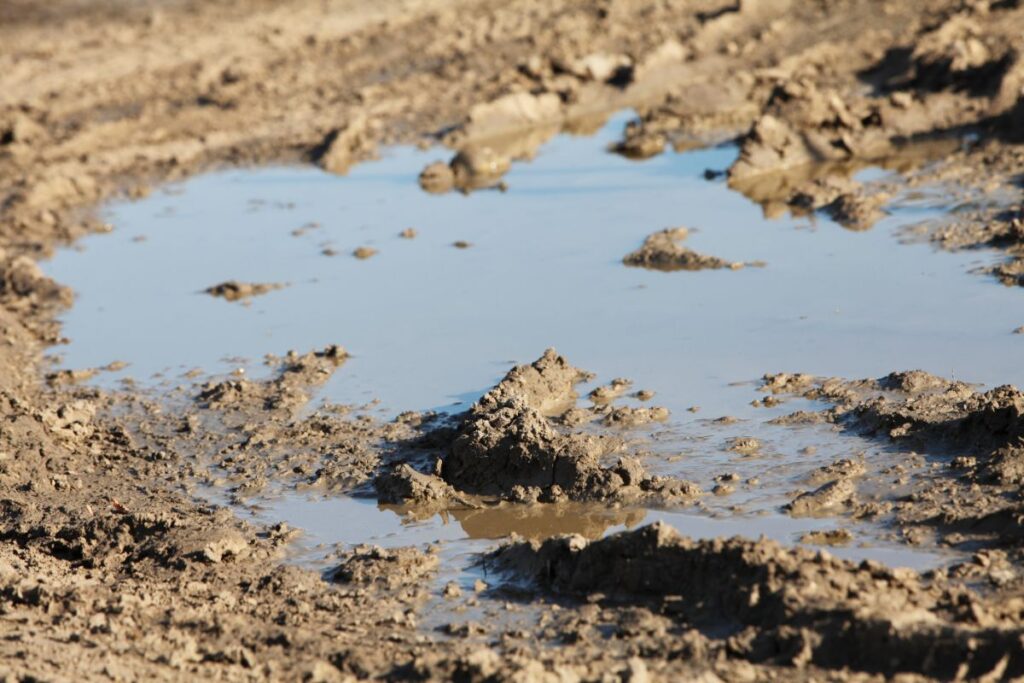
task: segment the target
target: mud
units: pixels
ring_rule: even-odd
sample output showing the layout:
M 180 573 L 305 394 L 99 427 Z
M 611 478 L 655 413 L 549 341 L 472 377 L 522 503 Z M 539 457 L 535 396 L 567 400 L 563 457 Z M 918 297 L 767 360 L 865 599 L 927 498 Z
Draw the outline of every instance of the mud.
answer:
M 270 379 L 229 378 L 153 400 L 130 387 L 113 395 L 51 374 L 42 354 L 63 339 L 56 315 L 74 301 L 70 290 L 44 275 L 37 262 L 80 236 L 109 230 L 94 207 L 107 198 L 144 196 L 153 185 L 224 165 L 305 160 L 342 174 L 389 142 L 444 142 L 452 151 L 423 175 L 428 191 L 502 189 L 504 174 L 560 129 L 587 131 L 608 112 L 630 106 L 638 112 L 616 149 L 632 159 L 738 137 L 740 152 L 727 181 L 773 214 L 826 211 L 851 228 L 866 230 L 887 210 L 887 198 L 908 186 L 950 182 L 953 195 L 980 203 L 926 232 L 943 249 L 996 249 L 1006 262 L 980 269 L 1008 286 L 1022 284 L 1019 194 L 1023 9 L 1015 2 L 611 2 L 387 2 L 368 7 L 347 2 L 7 2 L 0 27 L 0 434 L 0 674 L 15 680 L 340 680 L 369 677 L 480 680 L 665 679 L 742 680 L 892 677 L 906 673 L 941 679 L 997 680 L 1021 674 L 1020 392 L 1007 386 L 988 391 L 914 372 L 869 381 L 769 380 L 768 390 L 834 404 L 790 419 L 795 430 L 817 421 L 898 446 L 890 463 L 812 475 L 803 493 L 850 516 L 890 517 L 908 544 L 945 543 L 972 551 L 975 559 L 923 576 L 746 539 L 691 542 L 659 527 L 589 543 L 576 538 L 510 546 L 491 560 L 540 583 L 510 596 L 541 609 L 532 631 L 452 627 L 453 639 L 417 629 L 434 564 L 428 551 L 344 550 L 332 580 L 281 561 L 294 534 L 282 526 L 256 527 L 197 499 L 196 488 L 221 477 L 237 498 L 283 482 L 340 491 L 368 490 L 384 471 L 440 500 L 456 495 L 519 499 L 690 500 L 696 493 L 684 481 L 658 479 L 615 450 L 624 426 L 658 418 L 654 408 L 575 407 L 576 369 L 552 357 L 511 374 L 455 424 L 440 430 L 432 415 L 407 414 L 382 424 L 349 407 L 327 406 L 303 413 L 309 397 L 345 357 L 338 349 L 271 360 Z M 897 180 L 870 184 L 853 178 L 868 163 L 895 170 Z M 551 589 L 572 595 L 564 606 L 540 600 Z
M 872 380 L 809 379 L 806 375 L 792 383 L 794 391 L 835 405 L 816 414 L 792 415 L 785 421 L 793 424 L 823 422 L 891 444 L 910 456 L 897 457 L 882 471 L 867 472 L 863 463 L 851 460 L 839 461 L 813 474 L 811 481 L 833 480 L 794 499 L 791 509 L 792 514 L 812 514 L 826 507 L 847 506 L 858 514 L 891 514 L 910 542 L 919 542 L 929 534 L 938 533 L 943 543 L 956 547 L 992 547 L 1019 557 L 1021 549 L 1019 485 L 1022 481 L 1021 412 L 1024 401 L 1020 391 L 1010 385 L 982 391 L 963 382 L 946 379 L 920 371 L 907 371 Z M 884 504 L 870 504 L 857 510 L 856 491 L 879 485 L 878 476 L 888 478 L 896 474 L 898 483 L 909 484 L 908 491 Z M 771 376 L 764 385 L 774 391 L 791 384 Z
M 204 292 L 212 296 L 221 298 L 232 302 L 245 300 L 255 296 L 259 296 L 286 286 L 274 283 L 248 283 L 231 280 L 207 288 Z
M 623 263 L 632 266 L 664 271 L 717 269 L 730 268 L 735 270 L 745 266 L 740 262 L 729 262 L 717 257 L 700 254 L 679 244 L 689 236 L 689 230 L 684 227 L 666 229 L 648 236 L 641 247 L 623 258 Z
M 431 439 L 442 444 L 444 454 L 431 465 L 433 476 L 417 473 L 406 465 L 378 477 L 376 487 L 387 503 L 435 506 L 445 498 L 459 503 L 457 496 L 476 495 L 527 504 L 567 501 L 605 501 L 675 505 L 690 503 L 702 493 L 696 484 L 675 478 L 650 476 L 636 457 L 619 456 L 613 465 L 601 464 L 622 450 L 623 442 L 613 433 L 593 433 L 561 427 L 558 420 L 572 410 L 575 425 L 591 416 L 587 410 L 574 407 L 578 396 L 575 387 L 593 375 L 572 366 L 551 348 L 532 364 L 515 367 L 462 417 L 454 428 L 442 427 Z M 668 415 L 664 409 L 605 406 L 610 409 L 600 423 L 607 428 L 636 426 Z M 607 389 L 598 395 L 608 397 Z

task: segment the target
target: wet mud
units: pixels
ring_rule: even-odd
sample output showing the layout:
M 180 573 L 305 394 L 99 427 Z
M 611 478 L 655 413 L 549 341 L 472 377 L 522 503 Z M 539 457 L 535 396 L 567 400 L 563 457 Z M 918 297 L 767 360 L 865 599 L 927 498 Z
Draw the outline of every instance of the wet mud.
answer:
M 207 288 L 204 292 L 210 296 L 222 298 L 232 302 L 245 300 L 255 296 L 259 296 L 283 287 L 284 285 L 272 283 L 248 283 L 231 280 Z
M 689 230 L 684 227 L 666 229 L 648 236 L 641 247 L 623 258 L 623 263 L 628 266 L 641 267 L 660 271 L 719 269 L 725 268 L 738 269 L 745 265 L 740 262 L 729 262 L 717 257 L 700 254 L 679 244 L 688 237 Z
M 600 425 L 611 428 L 635 426 L 666 415 L 667 411 L 647 408 L 612 408 L 606 405 L 603 411 L 575 408 L 576 386 L 592 375 L 572 366 L 551 348 L 533 364 L 514 367 L 501 382 L 482 397 L 454 427 L 445 427 L 433 440 L 443 443 L 444 454 L 429 467 L 436 475 L 421 474 L 404 465 L 377 478 L 376 487 L 388 503 L 436 505 L 440 501 L 464 494 L 498 498 L 525 504 L 567 501 L 598 501 L 685 505 L 703 493 L 697 485 L 684 480 L 649 475 L 636 457 L 619 456 L 613 465 L 601 464 L 622 449 L 622 442 L 615 433 L 589 433 L 578 429 L 579 423 L 605 412 Z M 571 411 L 575 428 L 561 429 L 558 420 Z
M 851 230 L 868 231 L 890 212 L 893 196 L 939 184 L 958 210 L 915 233 L 946 251 L 989 250 L 1001 259 L 976 270 L 1005 286 L 1024 284 L 1019 191 L 1024 71 L 1018 46 L 1024 12 L 1017 2 L 601 2 L 325 2 L 19 2 L 7 3 L 0 27 L 0 562 L 0 676 L 11 679 L 138 680 L 879 680 L 901 676 L 994 681 L 1024 674 L 1020 484 L 1024 479 L 1024 397 L 1010 385 L 986 389 L 916 371 L 860 381 L 787 374 L 766 376 L 759 411 L 801 400 L 799 411 L 768 419 L 794 434 L 856 435 L 882 447 L 864 457 L 814 458 L 780 510 L 794 519 L 823 517 L 829 527 L 808 542 L 844 544 L 843 528 L 862 519 L 886 526 L 909 548 L 951 549 L 958 559 L 925 573 L 837 559 L 826 553 L 747 539 L 690 540 L 659 524 L 601 539 L 607 526 L 633 523 L 629 505 L 688 506 L 733 495 L 754 476 L 733 474 L 747 459 L 772 458 L 772 445 L 738 432 L 721 436 L 736 457 L 709 497 L 687 478 L 659 474 L 659 460 L 635 453 L 632 431 L 663 426 L 676 416 L 656 405 L 631 406 L 625 382 L 612 382 L 582 406 L 577 389 L 586 375 L 553 352 L 515 369 L 461 415 L 409 412 L 382 421 L 353 406 L 309 403 L 349 356 L 340 346 L 268 358 L 264 377 L 222 376 L 152 395 L 128 383 L 114 391 L 89 384 L 91 370 L 55 370 L 43 355 L 65 342 L 58 316 L 76 301 L 73 291 L 44 273 L 38 262 L 85 236 L 110 231 L 97 207 L 111 198 L 143 198 L 154 186 L 218 167 L 298 160 L 341 176 L 396 142 L 445 145 L 419 178 L 428 193 L 502 191 L 508 174 L 560 131 L 592 133 L 612 110 L 636 111 L 612 151 L 634 160 L 735 139 L 740 153 L 730 168 L 708 169 L 773 215 L 824 213 Z M 544 526 L 533 538 L 477 555 L 487 579 L 455 591 L 435 585 L 446 568 L 433 548 L 340 547 L 324 572 L 287 562 L 297 534 L 284 524 L 243 522 L 239 506 L 282 488 L 363 495 L 406 510 L 443 510 L 488 539 Z M 654 233 L 626 263 L 662 269 L 733 268 L 735 263 L 684 248 L 679 233 Z M 424 630 L 438 599 L 496 611 Z M 265 285 L 228 281 L 207 292 L 233 301 L 266 293 Z M 521 608 L 531 614 L 528 628 L 507 626 L 496 614 Z M 351 253 L 369 268 L 385 257 L 365 244 Z M 225 490 L 233 507 L 211 505 L 201 492 Z M 871 164 L 892 172 L 876 182 L 858 175 Z M 570 523 L 559 512 L 595 502 Z
M 938 678 L 991 676 L 992 680 L 1021 674 L 1020 627 L 1009 621 L 970 625 L 958 622 L 955 615 L 966 593 L 938 581 L 868 563 L 856 565 L 815 552 L 785 550 L 773 542 L 729 539 L 696 542 L 663 525 L 657 524 L 589 543 L 579 536 L 506 545 L 485 560 L 511 573 L 528 578 L 548 590 L 618 607 L 624 604 L 640 605 L 678 629 L 681 623 L 723 641 L 732 654 L 754 662 L 806 666 L 877 673 L 882 671 L 913 672 Z M 663 631 L 666 644 L 677 640 Z M 999 604 L 983 603 L 1000 610 Z

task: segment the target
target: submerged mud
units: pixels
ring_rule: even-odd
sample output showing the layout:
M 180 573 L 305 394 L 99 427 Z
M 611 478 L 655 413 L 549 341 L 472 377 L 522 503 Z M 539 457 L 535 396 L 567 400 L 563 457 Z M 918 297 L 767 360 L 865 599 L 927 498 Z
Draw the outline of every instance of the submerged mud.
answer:
M 580 537 L 514 543 L 498 549 L 486 561 L 557 592 L 584 597 L 593 595 L 612 604 L 638 603 L 674 621 L 681 620 L 710 633 L 727 633 L 730 652 L 751 661 L 872 672 L 911 672 L 941 678 L 989 676 L 992 680 L 1024 672 L 1021 630 L 1011 615 L 982 624 L 961 623 L 957 618 L 967 599 L 980 609 L 1004 611 L 999 604 L 973 598 L 963 589 L 930 577 L 923 581 L 913 573 L 894 571 L 873 563 L 854 564 L 804 550 L 787 550 L 770 541 L 727 540 L 691 541 L 665 525 L 657 524 L 589 543 Z

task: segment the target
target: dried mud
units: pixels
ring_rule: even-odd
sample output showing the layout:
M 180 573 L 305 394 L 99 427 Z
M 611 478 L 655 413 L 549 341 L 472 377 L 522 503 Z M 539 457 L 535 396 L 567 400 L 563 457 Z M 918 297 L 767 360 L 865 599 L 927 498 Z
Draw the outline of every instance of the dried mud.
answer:
M 0 9 L 0 478 L 0 675 L 16 680 L 341 680 L 371 678 L 490 680 L 839 680 L 905 676 L 997 680 L 1022 674 L 1021 394 L 1011 387 L 986 391 L 914 372 L 859 382 L 782 375 L 765 378 L 768 395 L 797 393 L 834 407 L 790 416 L 787 424 L 827 423 L 893 443 L 893 462 L 810 468 L 806 492 L 793 497 L 794 512 L 889 520 L 908 544 L 946 544 L 973 552 L 972 560 L 922 576 L 748 540 L 689 541 L 657 527 L 590 543 L 573 538 L 507 547 L 494 560 L 541 586 L 484 590 L 538 608 L 536 626 L 527 631 L 488 624 L 452 628 L 449 637 L 419 629 L 437 559 L 428 550 L 347 549 L 326 576 L 281 561 L 295 533 L 282 525 L 258 528 L 196 499 L 201 486 L 223 486 L 237 501 L 275 487 L 315 487 L 448 506 L 484 525 L 496 499 L 525 513 L 536 499 L 685 502 L 698 493 L 683 481 L 658 479 L 616 452 L 616 433 L 665 414 L 601 401 L 575 406 L 576 369 L 552 354 L 514 371 L 455 423 L 411 412 L 381 423 L 350 407 L 307 408 L 308 397 L 345 359 L 340 347 L 270 360 L 270 379 L 229 378 L 154 399 L 131 389 L 107 394 L 47 370 L 42 354 L 63 339 L 56 315 L 74 302 L 72 291 L 44 275 L 36 262 L 87 233 L 108 231 L 95 209 L 105 199 L 143 196 L 152 185 L 221 166 L 299 159 L 340 174 L 392 142 L 444 143 L 451 155 L 426 169 L 420 181 L 428 191 L 502 189 L 504 173 L 559 131 L 586 133 L 621 107 L 638 111 L 615 151 L 634 158 L 737 138 L 740 152 L 727 181 L 772 214 L 823 210 L 851 229 L 869 229 L 900 189 L 937 183 L 984 203 L 927 232 L 944 249 L 991 248 L 1006 258 L 989 273 L 1008 286 L 1024 283 L 1019 197 L 1022 63 L 1018 46 L 1024 11 L 1016 2 L 757 2 L 388 1 L 370 6 L 346 1 L 18 2 Z M 853 175 L 868 164 L 893 169 L 897 180 L 861 184 Z M 540 599 L 550 589 L 575 596 L 563 606 Z

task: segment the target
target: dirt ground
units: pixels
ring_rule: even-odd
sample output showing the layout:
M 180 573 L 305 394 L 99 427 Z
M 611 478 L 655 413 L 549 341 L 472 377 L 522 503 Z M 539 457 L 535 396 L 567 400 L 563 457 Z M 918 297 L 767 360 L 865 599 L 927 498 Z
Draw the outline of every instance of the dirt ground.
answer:
M 450 421 L 413 413 L 382 423 L 341 411 L 302 411 L 309 392 L 346 362 L 341 346 L 280 357 L 269 381 L 225 380 L 161 398 L 83 387 L 83 373 L 52 373 L 42 355 L 63 338 L 56 316 L 73 303 L 74 293 L 43 275 L 36 261 L 91 232 L 107 230 L 93 210 L 107 198 L 144 196 L 153 185 L 218 167 L 306 160 L 338 174 L 392 142 L 447 145 L 452 160 L 424 168 L 423 189 L 436 193 L 500 185 L 502 173 L 559 131 L 593 132 L 611 111 L 636 108 L 616 151 L 635 158 L 736 138 L 741 152 L 727 180 L 772 215 L 823 210 L 850 229 L 868 229 L 899 188 L 943 181 L 954 195 L 995 198 L 921 236 L 946 249 L 997 248 L 1006 258 L 988 274 L 993 286 L 1024 286 L 1024 230 L 1017 201 L 1024 157 L 1023 7 L 1015 0 L 814 0 L 382 0 L 371 4 L 350 0 L 0 0 L 0 668 L 7 680 L 347 680 L 364 678 L 538 681 L 1000 679 L 1024 675 L 1023 396 L 1010 386 L 981 393 L 969 386 L 909 371 L 863 382 L 779 375 L 765 377 L 766 396 L 806 395 L 833 407 L 785 418 L 794 428 L 811 421 L 914 445 L 918 457 L 877 472 L 847 461 L 823 465 L 789 512 L 889 518 L 909 544 L 944 543 L 971 550 L 973 560 L 923 575 L 750 540 L 690 541 L 661 526 L 593 542 L 579 537 L 510 544 L 479 561 L 506 569 L 525 583 L 504 598 L 541 613 L 533 630 L 482 624 L 480 633 L 440 635 L 418 627 L 439 560 L 431 550 L 350 548 L 325 575 L 281 562 L 294 530 L 251 525 L 190 495 L 220 468 L 240 500 L 278 480 L 377 496 L 384 502 L 471 509 L 495 497 L 510 505 L 654 498 L 682 503 L 702 494 L 692 483 L 650 476 L 628 457 L 607 468 L 594 455 L 612 452 L 620 425 L 665 418 L 656 406 L 624 410 L 607 401 L 582 414 L 573 404 L 579 371 L 554 353 L 515 370 L 466 414 Z M 664 238 L 666 253 L 644 253 L 636 265 L 679 268 L 704 257 Z M 860 185 L 852 174 L 870 163 L 900 171 L 900 181 Z M 909 482 L 899 495 L 873 495 L 896 476 Z

